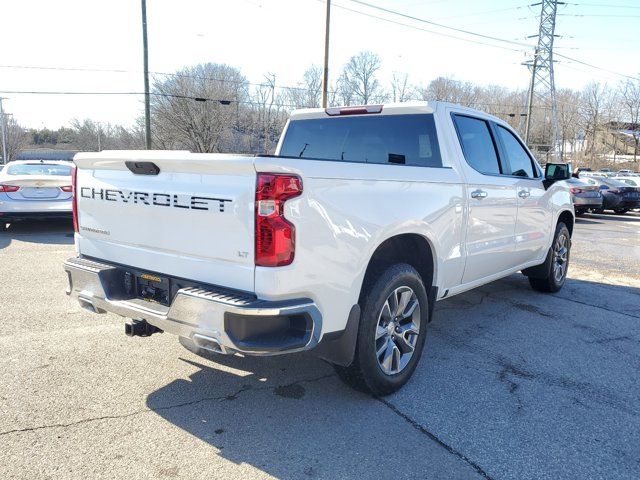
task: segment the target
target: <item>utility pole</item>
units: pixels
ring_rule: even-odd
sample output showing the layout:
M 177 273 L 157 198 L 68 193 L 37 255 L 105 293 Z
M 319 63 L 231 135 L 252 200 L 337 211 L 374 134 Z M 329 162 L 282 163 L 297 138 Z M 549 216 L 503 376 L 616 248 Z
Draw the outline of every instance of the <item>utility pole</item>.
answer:
M 2 163 L 6 164 L 8 160 L 7 157 L 7 146 L 6 123 L 6 116 L 5 116 L 2 104 L 2 100 L 6 98 L 0 96 L 0 118 L 1 126 L 0 126 L 2 142 L 2 159 L 3 159 Z
M 143 44 L 144 77 L 145 103 L 145 135 L 146 149 L 150 150 L 152 148 L 151 143 L 150 95 L 149 92 L 149 79 L 148 56 L 147 24 L 146 9 L 146 0 L 141 0 L 142 16 Z
M 328 65 L 329 57 L 329 50 L 330 28 L 330 12 L 331 2 L 330 0 L 326 0 L 326 14 L 325 35 L 324 58 L 323 78 L 322 85 L 322 107 L 327 109 L 327 104 L 329 76 L 329 69 Z
M 551 125 L 552 147 L 557 156 L 558 161 L 562 159 L 562 150 L 558 120 L 557 105 L 554 75 L 553 47 L 555 36 L 557 6 L 566 4 L 556 0 L 544 0 L 530 5 L 531 7 L 540 6 L 541 10 L 538 34 L 529 37 L 538 39 L 533 59 L 525 63 L 531 70 L 531 80 L 529 88 L 527 110 L 528 115 L 525 132 L 525 142 L 529 141 L 530 128 L 534 104 L 536 100 L 545 105 L 551 110 Z
M 535 81 L 535 73 L 537 69 L 538 57 L 538 50 L 536 47 L 534 55 L 531 71 L 532 69 L 532 74 L 528 94 L 527 106 L 525 130 L 525 144 L 529 144 L 529 137 L 531 122 L 531 116 L 532 112 L 534 91 Z

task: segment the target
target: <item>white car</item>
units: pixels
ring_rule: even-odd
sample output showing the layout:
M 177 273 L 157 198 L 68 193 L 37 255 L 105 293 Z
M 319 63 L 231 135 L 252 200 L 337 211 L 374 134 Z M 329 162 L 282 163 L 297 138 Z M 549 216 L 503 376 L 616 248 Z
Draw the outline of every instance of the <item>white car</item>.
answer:
M 640 187 L 640 176 L 616 176 L 615 180 L 628 184 L 628 185 L 636 187 Z
M 91 312 L 112 312 L 134 320 L 124 328 L 129 335 L 147 336 L 159 331 L 175 333 L 188 348 L 228 354 L 273 355 L 307 350 L 331 362 L 344 380 L 381 396 L 395 391 L 409 379 L 418 363 L 435 302 L 522 270 L 535 290 L 557 292 L 566 280 L 575 214 L 566 180 L 571 176 L 567 165 L 547 164 L 545 174 L 509 124 L 487 114 L 445 102 L 413 103 L 294 111 L 281 137 L 275 156 L 200 154 L 178 151 L 108 151 L 75 155 L 76 246 L 78 255 L 64 263 L 69 277 L 69 293 Z
M 56 161 L 13 161 L 8 163 L 0 173 L 0 223 L 10 223 L 14 221 L 36 218 L 72 218 L 72 186 L 71 173 L 73 166 L 72 162 Z

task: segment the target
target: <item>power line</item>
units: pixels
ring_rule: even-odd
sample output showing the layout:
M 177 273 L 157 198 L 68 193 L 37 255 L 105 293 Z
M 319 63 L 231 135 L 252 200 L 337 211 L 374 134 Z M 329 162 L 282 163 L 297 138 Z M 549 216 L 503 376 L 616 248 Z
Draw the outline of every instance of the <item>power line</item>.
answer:
M 126 95 L 124 96 L 134 95 L 143 96 L 144 92 L 123 91 L 123 92 L 85 91 L 17 91 L 0 91 L 0 94 L 12 94 L 17 95 L 21 94 L 34 95 L 105 95 L 109 96 L 114 95 Z M 155 96 L 192 100 L 200 102 L 216 102 L 224 105 L 235 104 L 262 105 L 260 102 L 231 100 L 192 96 L 188 95 L 171 94 L 156 92 L 150 92 L 150 95 Z M 525 108 L 521 105 L 512 105 L 497 103 L 472 102 L 474 107 L 493 107 L 506 108 L 514 110 Z M 299 105 L 274 102 L 272 106 L 283 107 L 299 108 Z M 426 101 L 413 98 L 409 100 L 420 101 Z
M 12 65 L 0 65 L 0 68 L 17 69 L 27 69 L 57 71 L 82 72 L 111 73 L 121 73 L 134 74 L 141 73 L 141 71 L 120 69 L 80 68 L 82 67 L 58 67 L 36 66 Z M 171 73 L 167 72 L 151 71 L 149 73 L 154 75 L 171 76 L 183 78 L 189 78 L 214 81 L 224 83 L 243 84 L 260 87 L 269 86 L 265 83 L 258 83 L 240 80 L 224 79 L 199 75 L 186 74 L 178 72 Z M 284 86 L 274 85 L 273 88 L 280 89 L 307 91 L 309 89 L 302 87 Z M 332 91 L 329 93 L 336 93 Z
M 416 17 L 374 5 L 368 3 L 360 0 L 350 0 L 350 1 L 393 14 L 419 21 L 455 30 L 464 32 L 469 34 L 483 37 L 532 48 L 534 47 L 531 45 L 504 39 L 489 36 L 466 30 L 458 29 L 427 20 Z M 564 55 L 556 53 L 555 55 L 595 69 L 609 72 L 622 77 L 631 79 L 638 80 L 639 78 L 604 68 Z M 346 7 L 341 7 L 364 15 L 371 16 L 372 15 L 359 11 L 350 9 Z M 380 17 L 372 17 L 395 23 L 397 23 L 390 20 Z M 432 33 L 449 36 L 440 32 L 429 31 Z M 498 45 L 484 44 L 491 46 L 501 48 Z M 400 24 L 412 28 L 418 28 L 405 24 Z M 456 36 L 456 38 L 467 41 L 472 41 L 468 39 L 462 39 Z M 321 2 L 324 0 L 317 0 Z
M 617 5 L 603 4 L 581 3 L 567 3 L 567 5 L 579 6 L 596 7 L 618 8 L 639 9 L 640 9 L 640 5 Z
M 371 8 L 402 17 L 423 23 L 425 23 L 446 29 L 469 35 L 505 43 L 532 48 L 532 45 L 525 43 L 492 36 L 454 27 L 406 14 L 400 12 L 375 5 L 359 0 L 350 0 L 351 2 L 366 6 Z
M 472 43 L 475 45 L 482 45 L 516 52 L 520 52 L 523 50 L 505 46 L 492 44 L 457 36 L 412 25 L 400 22 L 387 18 L 356 10 L 345 6 L 332 3 L 332 6 L 368 17 L 383 21 L 389 23 L 425 32 L 458 40 Z M 326 0 L 317 0 L 318 2 L 322 3 Z
M 640 15 L 620 15 L 612 14 L 614 15 L 606 14 L 581 14 L 563 13 L 559 13 L 558 16 L 577 17 L 598 17 L 621 18 L 639 18 L 640 16 Z
M 517 10 L 528 7 L 528 5 L 522 5 L 520 6 L 488 10 L 478 12 L 474 12 L 457 15 L 445 17 L 441 17 L 435 20 L 442 20 L 453 19 L 471 16 L 478 16 L 487 14 L 503 12 L 508 11 Z
M 598 70 L 604 71 L 615 75 L 634 80 L 640 80 L 640 77 L 636 77 L 625 74 L 594 65 L 572 57 L 559 53 L 555 52 L 555 56 L 560 57 L 573 62 L 578 63 L 591 68 Z
M 8 91 L 0 91 L 0 94 L 27 95 L 90 95 L 99 96 L 103 95 L 108 96 L 137 96 L 139 95 L 144 96 L 145 92 L 134 92 L 130 91 L 116 92 L 82 91 Z M 197 96 L 174 94 L 155 92 L 150 92 L 150 95 L 153 96 L 192 100 L 198 102 L 209 102 L 218 103 L 222 105 L 238 104 L 257 105 L 263 105 L 259 102 L 241 100 L 217 99 L 212 98 Z M 274 102 L 269 104 L 279 107 L 301 108 L 300 105 L 280 103 Z

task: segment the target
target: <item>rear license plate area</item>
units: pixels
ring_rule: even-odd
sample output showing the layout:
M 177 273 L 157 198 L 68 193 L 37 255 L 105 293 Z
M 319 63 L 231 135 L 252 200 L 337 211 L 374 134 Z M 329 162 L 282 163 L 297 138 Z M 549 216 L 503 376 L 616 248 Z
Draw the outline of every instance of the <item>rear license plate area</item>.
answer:
M 157 303 L 167 306 L 170 304 L 171 281 L 168 277 L 164 277 L 156 274 L 144 273 L 135 273 L 127 272 L 125 275 L 125 288 L 135 292 L 136 297 L 150 302 Z

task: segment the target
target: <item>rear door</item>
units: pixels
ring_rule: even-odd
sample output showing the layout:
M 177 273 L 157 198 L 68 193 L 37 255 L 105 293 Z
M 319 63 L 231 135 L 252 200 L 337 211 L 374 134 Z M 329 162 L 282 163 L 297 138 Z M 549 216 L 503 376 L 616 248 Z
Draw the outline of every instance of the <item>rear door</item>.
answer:
M 462 283 L 469 283 L 495 274 L 514 266 L 513 255 L 515 251 L 515 227 L 517 216 L 517 206 L 516 185 L 518 180 L 504 174 L 505 170 L 499 159 L 497 145 L 489 120 L 454 112 L 452 115 L 464 159 L 461 163 L 467 181 L 468 213 L 466 232 L 466 248 L 467 256 Z
M 502 125 L 494 124 L 494 129 L 503 162 L 508 170 L 507 173 L 516 179 L 516 188 L 518 207 L 517 219 L 515 231 L 515 247 L 514 266 L 538 259 L 546 254 L 551 236 L 553 207 L 550 202 L 550 196 L 546 194 L 541 173 L 531 156 L 514 132 Z
M 103 152 L 96 154 L 81 154 L 76 156 L 79 223 L 78 243 L 81 254 L 91 257 L 166 275 L 253 292 L 254 282 L 254 205 L 256 176 L 252 157 L 215 154 L 193 154 L 186 152 L 135 152 L 136 158 L 132 158 L 132 152 Z M 134 173 L 127 167 L 126 162 L 135 165 L 155 165 L 160 171 L 156 174 Z

